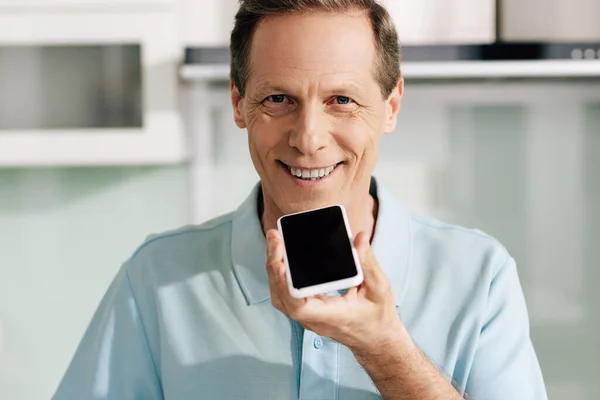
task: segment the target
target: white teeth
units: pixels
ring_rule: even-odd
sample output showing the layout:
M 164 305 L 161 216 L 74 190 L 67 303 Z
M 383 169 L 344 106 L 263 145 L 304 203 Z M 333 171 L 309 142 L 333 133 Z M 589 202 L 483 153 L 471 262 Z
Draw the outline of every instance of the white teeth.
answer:
M 317 180 L 323 177 L 328 175 L 335 169 L 335 165 L 327 167 L 318 169 L 304 169 L 287 166 L 293 176 L 307 180 Z

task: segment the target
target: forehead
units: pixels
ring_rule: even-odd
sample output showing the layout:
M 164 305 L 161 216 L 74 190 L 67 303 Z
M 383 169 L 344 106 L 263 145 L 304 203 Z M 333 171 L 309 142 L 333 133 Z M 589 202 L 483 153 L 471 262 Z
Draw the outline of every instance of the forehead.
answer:
M 320 13 L 292 14 L 268 18 L 260 22 L 254 34 L 250 57 L 250 81 L 261 81 L 266 78 L 271 81 L 281 79 L 302 81 L 314 79 L 324 79 L 331 82 L 347 80 L 358 81 L 364 84 L 374 82 L 373 71 L 376 52 L 370 23 L 365 13 L 359 12 L 347 13 Z

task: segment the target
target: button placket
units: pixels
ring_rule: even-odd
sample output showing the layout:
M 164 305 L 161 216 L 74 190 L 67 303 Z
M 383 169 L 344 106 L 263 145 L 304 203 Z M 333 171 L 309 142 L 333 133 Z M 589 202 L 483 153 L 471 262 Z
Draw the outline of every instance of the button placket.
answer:
M 337 395 L 338 375 L 338 348 L 339 344 L 326 338 L 320 336 L 311 331 L 305 330 L 304 332 L 301 370 L 300 393 L 300 400 L 305 399 L 320 399 L 324 400 L 328 399 L 335 400 Z

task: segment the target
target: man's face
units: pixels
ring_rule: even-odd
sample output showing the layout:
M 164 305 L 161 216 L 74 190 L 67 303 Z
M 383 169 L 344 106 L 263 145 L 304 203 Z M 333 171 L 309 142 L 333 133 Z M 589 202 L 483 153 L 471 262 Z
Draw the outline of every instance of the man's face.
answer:
M 253 163 L 261 179 L 266 203 L 284 214 L 340 203 L 350 208 L 356 201 L 363 201 L 376 162 L 379 143 L 383 133 L 389 133 L 394 130 L 402 92 L 402 81 L 387 100 L 383 98 L 380 86 L 375 79 L 376 52 L 371 26 L 364 13 L 331 14 L 314 13 L 306 15 L 293 15 L 279 16 L 262 21 L 257 28 L 253 40 L 250 61 L 251 70 L 244 98 L 240 97 L 236 88 L 232 86 L 232 98 L 236 123 L 241 128 L 247 128 L 249 148 Z

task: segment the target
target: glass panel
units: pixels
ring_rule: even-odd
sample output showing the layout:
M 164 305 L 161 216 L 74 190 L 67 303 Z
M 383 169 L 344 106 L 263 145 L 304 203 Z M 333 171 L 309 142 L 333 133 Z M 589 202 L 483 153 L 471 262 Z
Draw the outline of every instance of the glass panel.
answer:
M 0 46 L 0 130 L 98 128 L 130 128 L 142 126 L 142 97 L 141 50 L 139 45 L 80 45 L 75 46 Z
M 587 81 L 505 82 L 434 84 L 408 82 L 397 129 L 394 134 L 384 136 L 375 175 L 411 209 L 454 223 L 482 229 L 499 239 L 516 259 L 529 311 L 532 338 L 544 373 L 550 399 L 593 400 L 600 389 L 600 316 L 597 310 L 600 294 L 596 287 L 600 281 L 600 142 L 600 80 Z M 199 188 L 204 193 L 211 193 L 214 216 L 229 211 L 244 199 L 257 178 L 247 151 L 246 135 L 233 122 L 226 88 L 214 88 L 213 184 L 210 190 Z

